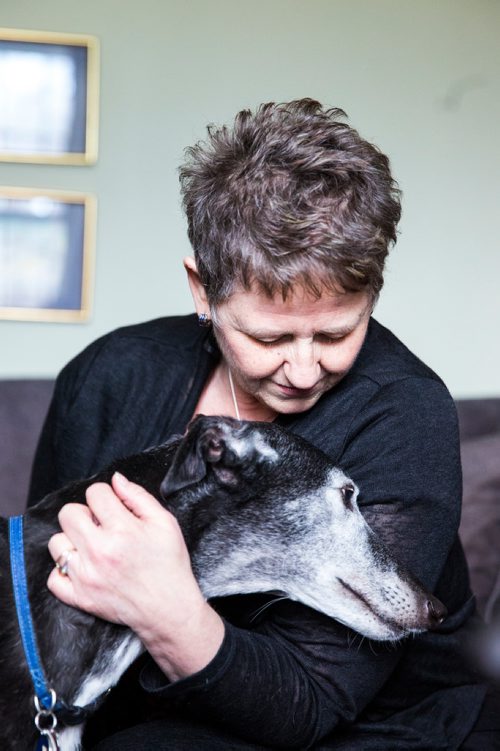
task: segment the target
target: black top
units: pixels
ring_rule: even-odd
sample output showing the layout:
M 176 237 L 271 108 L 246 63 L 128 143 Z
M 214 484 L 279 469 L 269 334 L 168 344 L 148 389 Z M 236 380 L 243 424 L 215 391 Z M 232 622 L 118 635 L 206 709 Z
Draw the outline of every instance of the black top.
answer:
M 324 748 L 391 751 L 457 749 L 475 721 L 485 692 L 464 666 L 461 643 L 467 621 L 474 610 L 463 553 L 457 536 L 460 511 L 461 477 L 457 421 L 453 402 L 442 381 L 387 330 L 372 318 L 362 350 L 350 372 L 307 413 L 277 417 L 278 422 L 318 446 L 360 486 L 359 504 L 365 517 L 401 561 L 447 605 L 449 616 L 439 630 L 397 643 L 370 642 L 331 619 L 295 602 L 274 603 L 254 619 L 255 601 L 251 596 L 221 599 L 214 604 L 226 620 L 226 637 L 215 659 L 199 673 L 172 684 L 150 660 L 140 678 L 145 689 L 164 697 L 165 707 L 188 706 L 190 714 L 219 724 L 254 743 L 284 749 Z M 197 326 L 195 316 L 162 319 L 121 329 L 94 342 L 61 372 L 39 445 L 32 475 L 30 503 L 74 479 L 93 473 L 114 459 L 160 443 L 187 428 L 205 381 L 220 356 L 209 332 Z

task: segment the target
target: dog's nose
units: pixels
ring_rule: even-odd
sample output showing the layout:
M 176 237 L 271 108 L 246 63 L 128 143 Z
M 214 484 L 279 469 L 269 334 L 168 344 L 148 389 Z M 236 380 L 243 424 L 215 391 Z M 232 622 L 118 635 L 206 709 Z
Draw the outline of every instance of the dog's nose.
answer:
M 430 596 L 426 603 L 427 610 L 431 628 L 440 625 L 445 619 L 447 615 L 447 609 L 436 597 Z

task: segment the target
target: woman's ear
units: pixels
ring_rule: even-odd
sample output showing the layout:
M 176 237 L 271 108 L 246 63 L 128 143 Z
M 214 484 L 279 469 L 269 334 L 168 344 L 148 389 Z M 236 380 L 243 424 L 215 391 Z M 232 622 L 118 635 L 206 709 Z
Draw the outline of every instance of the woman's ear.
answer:
M 195 307 L 196 312 L 198 315 L 205 314 L 209 316 L 209 312 L 210 310 L 205 288 L 199 276 L 195 259 L 189 256 L 183 259 L 184 268 L 186 269 L 188 280 Z

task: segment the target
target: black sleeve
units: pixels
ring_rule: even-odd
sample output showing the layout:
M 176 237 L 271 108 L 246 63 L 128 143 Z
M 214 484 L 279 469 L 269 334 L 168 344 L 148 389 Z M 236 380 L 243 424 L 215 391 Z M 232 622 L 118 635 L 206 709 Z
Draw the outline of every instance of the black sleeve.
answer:
M 88 396 L 82 390 L 95 359 L 101 350 L 100 342 L 96 342 L 69 363 L 61 372 L 56 380 L 54 391 L 47 415 L 44 422 L 33 462 L 28 497 L 28 506 L 33 505 L 49 493 L 62 487 L 69 482 L 89 474 L 90 464 L 88 454 L 93 450 L 87 445 L 92 432 L 86 427 L 95 416 L 90 408 Z
M 182 368 L 187 367 L 175 348 L 141 335 L 118 330 L 93 343 L 66 366 L 57 379 L 54 394 L 39 442 L 32 471 L 29 504 L 35 503 L 49 492 L 62 487 L 73 480 L 91 476 L 115 460 L 160 444 L 172 435 L 170 422 L 175 409 L 179 410 L 186 401 L 188 390 Z
M 398 647 L 369 643 L 353 632 L 328 618 L 297 603 L 288 602 L 271 606 L 274 614 L 252 632 L 226 623 L 225 638 L 217 655 L 204 670 L 170 685 L 165 676 L 151 659 L 140 676 L 143 688 L 167 700 L 180 702 L 192 716 L 220 725 L 236 735 L 254 743 L 279 749 L 309 749 L 341 723 L 352 721 L 382 686 L 397 663 L 403 646 Z
M 306 749 L 343 724 L 351 722 L 382 688 L 407 649 L 407 641 L 393 644 L 369 642 L 334 621 L 296 603 L 280 603 L 268 609 L 266 620 L 251 632 L 227 624 L 225 640 L 214 660 L 202 672 L 171 685 L 158 668 L 150 664 L 142 675 L 143 686 L 150 691 L 188 704 L 191 710 L 222 724 L 243 738 L 282 749 Z M 341 464 L 361 486 L 363 510 L 386 542 L 423 582 L 432 588 L 440 575 L 456 534 L 460 502 L 460 470 L 456 424 L 452 402 L 443 385 L 430 379 L 410 379 L 380 389 L 354 413 L 345 438 Z M 326 433 L 322 448 L 329 447 Z
M 76 358 L 68 364 L 57 377 L 52 398 L 42 429 L 35 454 L 31 474 L 30 485 L 28 493 L 28 506 L 32 506 L 49 493 L 60 488 L 75 477 L 68 477 L 67 466 L 67 454 L 71 447 L 63 441 L 68 423 L 71 419 L 72 408 L 78 398 L 80 376 L 78 364 L 80 358 Z M 82 473 L 77 477 L 83 477 L 86 467 L 82 466 Z

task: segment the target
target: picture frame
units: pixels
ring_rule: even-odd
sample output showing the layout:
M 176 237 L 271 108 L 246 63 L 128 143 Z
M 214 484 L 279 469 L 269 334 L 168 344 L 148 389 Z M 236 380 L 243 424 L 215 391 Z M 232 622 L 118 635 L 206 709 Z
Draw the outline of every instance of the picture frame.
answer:
M 96 163 L 98 151 L 99 66 L 99 44 L 96 37 L 85 35 L 0 28 L 0 161 L 48 164 L 85 165 Z
M 25 321 L 66 322 L 82 322 L 88 320 L 91 312 L 95 246 L 96 200 L 94 195 L 45 189 L 10 187 L 0 187 L 0 319 Z

